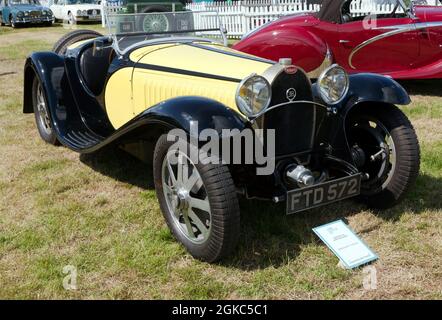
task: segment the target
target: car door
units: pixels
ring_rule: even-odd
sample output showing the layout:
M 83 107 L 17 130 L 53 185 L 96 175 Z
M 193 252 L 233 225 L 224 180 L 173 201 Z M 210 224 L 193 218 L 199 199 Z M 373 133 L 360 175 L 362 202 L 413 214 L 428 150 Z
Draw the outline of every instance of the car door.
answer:
M 344 61 L 337 61 L 344 66 L 351 72 L 373 72 L 385 74 L 397 71 L 410 69 L 419 57 L 419 40 L 414 18 L 406 12 L 402 6 L 401 2 L 394 0 L 390 7 L 384 6 L 392 11 L 375 14 L 360 14 L 365 9 L 370 7 L 364 6 L 364 2 L 372 0 L 349 0 L 344 5 L 342 9 L 343 21 L 339 26 L 338 40 L 339 44 L 340 57 Z

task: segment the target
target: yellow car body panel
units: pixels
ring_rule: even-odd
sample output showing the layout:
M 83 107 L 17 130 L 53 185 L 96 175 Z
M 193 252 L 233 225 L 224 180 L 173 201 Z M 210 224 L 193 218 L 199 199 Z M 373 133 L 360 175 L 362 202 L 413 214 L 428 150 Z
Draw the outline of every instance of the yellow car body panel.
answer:
M 239 113 L 235 101 L 235 95 L 240 81 L 253 73 L 261 74 L 270 67 L 272 63 L 259 60 L 219 45 L 205 44 L 200 43 L 196 46 L 185 44 L 164 44 L 147 46 L 137 49 L 130 53 L 129 57 L 133 66 L 119 70 L 111 76 L 106 86 L 105 101 L 107 115 L 112 125 L 117 129 L 145 110 L 162 102 L 176 97 L 187 96 L 200 96 L 215 100 L 223 104 Z
M 120 127 L 129 121 L 134 117 L 132 99 L 132 81 L 131 81 L 133 69 L 132 67 L 127 67 L 119 70 L 110 77 L 107 84 L 105 92 L 106 110 L 109 120 L 114 128 L 118 128 Z

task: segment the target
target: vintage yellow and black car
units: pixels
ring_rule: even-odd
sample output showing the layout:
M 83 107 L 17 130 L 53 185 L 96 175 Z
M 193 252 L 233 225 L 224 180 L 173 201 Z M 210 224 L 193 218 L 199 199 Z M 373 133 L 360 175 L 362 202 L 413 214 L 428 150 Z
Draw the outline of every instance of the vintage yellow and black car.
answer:
M 286 202 L 287 213 L 295 213 L 347 198 L 353 197 L 375 208 L 388 208 L 398 203 L 413 184 L 419 172 L 420 158 L 419 144 L 414 129 L 407 118 L 395 105 L 407 105 L 411 101 L 405 90 L 391 78 L 372 74 L 349 75 L 339 66 L 328 67 L 314 82 L 288 58 L 275 62 L 238 52 L 218 42 L 215 28 L 191 17 L 196 13 L 162 13 L 168 24 L 157 30 L 155 24 L 146 29 L 138 22 L 142 15 L 117 15 L 108 17 L 111 28 L 109 35 L 103 36 L 92 31 L 76 30 L 66 35 L 56 43 L 53 52 L 34 52 L 27 58 L 24 71 L 24 113 L 34 113 L 39 134 L 48 143 L 61 144 L 79 153 L 92 153 L 111 144 L 121 147 L 153 165 L 154 183 L 162 212 L 173 234 L 194 257 L 211 262 L 226 256 L 235 247 L 240 231 L 240 215 L 238 197 L 265 199 L 278 203 Z M 206 148 L 204 142 L 211 142 L 223 151 Z M 213 21 L 213 13 L 206 13 L 207 21 Z M 194 158 L 190 149 L 204 156 Z M 260 145 L 264 151 L 260 157 L 256 152 Z M 252 154 L 251 162 L 245 159 Z

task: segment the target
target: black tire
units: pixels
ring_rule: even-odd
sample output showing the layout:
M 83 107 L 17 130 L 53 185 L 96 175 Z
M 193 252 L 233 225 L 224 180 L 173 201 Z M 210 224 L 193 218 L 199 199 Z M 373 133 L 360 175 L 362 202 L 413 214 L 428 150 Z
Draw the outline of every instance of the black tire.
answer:
M 75 43 L 79 41 L 100 37 L 103 35 L 98 32 L 91 30 L 77 30 L 70 32 L 65 35 L 58 40 L 54 45 L 52 49 L 52 51 L 56 53 L 61 55 L 65 54 L 68 47 L 74 43 Z
M 38 77 L 36 75 L 33 80 L 32 91 L 32 100 L 35 119 L 37 128 L 40 135 L 43 140 L 48 143 L 54 145 L 58 145 L 60 144 L 53 129 L 50 114 L 48 107 L 46 93 Z M 44 107 L 39 106 L 39 101 L 44 101 Z M 41 92 L 41 96 L 39 99 L 39 92 Z M 43 113 L 42 110 L 43 107 L 45 110 Z
M 162 212 L 168 226 L 176 239 L 181 242 L 192 256 L 203 261 L 210 262 L 214 262 L 228 255 L 236 245 L 238 240 L 240 229 L 240 211 L 235 187 L 231 175 L 227 166 L 219 164 L 202 164 L 201 161 L 194 166 L 199 174 L 206 196 L 210 204 L 211 217 L 210 218 L 210 230 L 208 235 L 203 243 L 195 243 L 189 240 L 174 220 L 164 193 L 163 186 L 163 162 L 168 153 L 173 142 L 167 141 L 167 135 L 162 135 L 157 142 L 154 153 L 153 170 L 154 168 L 154 180 L 156 192 Z
M 362 141 L 358 141 L 358 134 L 354 124 L 368 119 L 375 121 L 379 121 L 388 132 L 390 141 L 393 141 L 394 155 L 394 159 L 389 153 L 387 160 L 394 162 L 394 166 L 389 164 L 385 167 L 390 169 L 385 177 L 379 178 L 379 181 L 375 181 L 374 175 L 367 180 L 362 182 L 360 199 L 370 207 L 376 209 L 387 209 L 399 203 L 414 184 L 419 173 L 420 165 L 420 149 L 418 139 L 412 124 L 403 112 L 395 106 L 366 106 L 351 115 L 349 123 L 350 124 L 348 137 L 351 144 L 355 143 L 364 150 L 366 155 L 365 164 L 360 171 L 364 171 L 364 166 L 369 172 L 368 165 L 373 166 L 376 161 L 369 160 L 370 152 L 363 145 L 369 145 L 368 140 Z M 392 151 L 391 145 L 387 144 Z M 383 128 L 380 126 L 379 130 Z

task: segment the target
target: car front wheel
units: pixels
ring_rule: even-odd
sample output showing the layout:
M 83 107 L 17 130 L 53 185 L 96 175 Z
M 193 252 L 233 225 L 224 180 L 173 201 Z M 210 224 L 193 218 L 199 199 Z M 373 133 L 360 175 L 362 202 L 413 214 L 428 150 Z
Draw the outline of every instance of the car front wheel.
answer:
M 12 28 L 16 28 L 17 26 L 13 18 L 12 17 L 11 15 L 10 20 L 10 24 Z
M 42 139 L 46 142 L 55 145 L 59 144 L 55 133 L 52 126 L 50 114 L 44 89 L 40 81 L 37 76 L 33 79 L 32 93 L 32 97 L 33 107 L 37 128 Z
M 203 164 L 199 161 L 193 162 L 187 154 L 173 142 L 167 141 L 167 135 L 162 135 L 156 145 L 154 155 L 154 175 L 155 187 L 161 210 L 170 229 L 177 240 L 182 243 L 192 256 L 201 260 L 209 262 L 214 262 L 228 255 L 237 243 L 240 229 L 240 218 L 239 207 L 233 180 L 227 166 L 220 164 Z M 190 145 L 185 141 L 186 146 Z
M 420 161 L 420 152 L 419 143 L 414 128 L 404 113 L 395 106 L 366 106 L 351 115 L 349 120 L 348 139 L 353 155 L 357 154 L 359 170 L 365 174 L 365 178 L 361 186 L 361 200 L 373 208 L 384 209 L 391 207 L 398 203 L 413 185 L 419 173 Z

